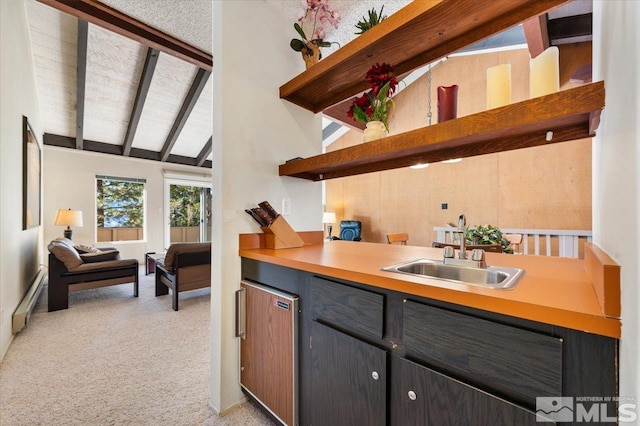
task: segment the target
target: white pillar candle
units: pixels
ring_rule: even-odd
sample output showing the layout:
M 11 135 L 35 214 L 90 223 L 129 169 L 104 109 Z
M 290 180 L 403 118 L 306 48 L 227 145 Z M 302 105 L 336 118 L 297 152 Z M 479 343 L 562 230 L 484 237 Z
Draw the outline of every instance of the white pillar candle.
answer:
M 511 102 L 511 64 L 501 64 L 487 69 L 487 109 L 491 109 L 510 104 Z
M 551 46 L 536 57 L 530 60 L 530 99 L 559 91 L 559 49 L 555 46 Z

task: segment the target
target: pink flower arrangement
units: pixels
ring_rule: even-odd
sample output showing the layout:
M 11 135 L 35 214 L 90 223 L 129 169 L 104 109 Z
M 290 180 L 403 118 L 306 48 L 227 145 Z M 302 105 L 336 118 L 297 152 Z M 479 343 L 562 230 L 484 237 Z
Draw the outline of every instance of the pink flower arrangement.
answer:
M 325 28 L 328 23 L 337 29 L 340 17 L 337 11 L 330 9 L 329 0 L 301 0 L 302 5 L 304 8 L 301 12 L 297 21 L 300 25 L 303 28 L 312 21 L 312 28 L 310 32 L 312 39 L 324 39 L 326 36 Z
M 379 64 L 377 63 L 370 68 L 365 77 L 371 89 L 359 97 L 355 98 L 347 114 L 347 116 L 359 122 L 366 123 L 373 121 L 382 121 L 388 131 L 388 118 L 393 106 L 393 101 L 391 97 L 395 92 L 397 88 L 398 82 L 394 74 L 392 66 L 386 63 Z
M 302 39 L 292 39 L 290 43 L 291 48 L 296 51 L 301 52 L 306 63 L 312 57 L 317 57 L 317 59 L 321 59 L 320 47 L 330 47 L 332 43 L 324 40 L 326 36 L 326 25 L 333 25 L 336 29 L 341 18 L 336 10 L 332 10 L 329 5 L 329 0 L 302 0 L 303 9 L 294 27 Z M 307 37 L 306 33 L 311 35 Z M 305 29 L 309 32 L 305 33 Z

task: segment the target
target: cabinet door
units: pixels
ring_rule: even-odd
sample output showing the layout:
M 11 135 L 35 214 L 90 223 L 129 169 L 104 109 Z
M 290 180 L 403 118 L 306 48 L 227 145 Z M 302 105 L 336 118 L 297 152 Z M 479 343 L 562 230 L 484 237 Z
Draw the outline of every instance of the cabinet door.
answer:
M 285 424 L 294 425 L 297 421 L 297 377 L 295 373 L 297 362 L 297 299 L 280 291 L 264 286 L 242 281 L 241 286 L 245 292 L 245 313 L 246 323 L 245 336 L 240 340 L 241 386 L 247 391 Z
M 311 425 L 316 426 L 364 425 L 371 426 L 386 424 L 386 351 L 337 331 L 320 323 L 313 321 L 312 326 L 311 355 L 312 363 L 311 373 L 312 391 Z
M 489 425 L 493 426 L 508 425 L 536 425 L 536 414 L 532 412 L 417 364 L 399 357 L 391 357 L 391 379 L 390 413 L 392 426 L 429 425 Z

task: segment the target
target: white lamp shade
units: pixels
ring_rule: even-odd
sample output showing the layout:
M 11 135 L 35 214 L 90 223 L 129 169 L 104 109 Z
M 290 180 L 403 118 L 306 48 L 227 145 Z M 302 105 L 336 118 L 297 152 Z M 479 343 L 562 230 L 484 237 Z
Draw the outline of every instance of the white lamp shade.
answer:
M 75 211 L 71 210 L 59 209 L 55 218 L 54 225 L 63 226 L 68 226 L 83 227 L 83 222 L 82 211 Z
M 336 216 L 334 212 L 324 212 L 323 214 L 323 218 L 322 220 L 324 224 L 332 224 L 336 222 Z

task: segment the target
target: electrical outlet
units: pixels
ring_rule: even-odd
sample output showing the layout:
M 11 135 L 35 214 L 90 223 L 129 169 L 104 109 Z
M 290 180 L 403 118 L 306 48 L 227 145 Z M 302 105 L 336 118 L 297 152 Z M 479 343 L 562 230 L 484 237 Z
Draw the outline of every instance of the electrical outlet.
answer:
M 284 198 L 282 201 L 282 215 L 287 216 L 291 214 L 291 200 L 287 198 Z

